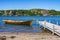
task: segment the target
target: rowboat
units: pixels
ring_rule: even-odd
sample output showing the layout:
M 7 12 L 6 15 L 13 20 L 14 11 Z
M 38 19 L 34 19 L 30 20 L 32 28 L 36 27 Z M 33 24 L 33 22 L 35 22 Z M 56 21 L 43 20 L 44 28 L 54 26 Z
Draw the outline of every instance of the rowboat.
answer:
M 2 21 L 6 24 L 10 24 L 19 25 L 31 25 L 33 21 L 33 20 L 24 21 L 20 21 L 10 20 L 4 20 Z

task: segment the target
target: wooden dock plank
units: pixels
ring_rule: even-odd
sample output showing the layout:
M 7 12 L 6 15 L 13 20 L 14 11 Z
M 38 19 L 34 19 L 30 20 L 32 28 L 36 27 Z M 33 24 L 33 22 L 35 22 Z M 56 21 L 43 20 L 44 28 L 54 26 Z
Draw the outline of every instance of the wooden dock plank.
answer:
M 53 32 L 53 27 L 54 25 L 54 30 L 55 32 L 54 33 L 60 36 L 60 26 L 56 24 L 50 23 L 46 21 L 37 21 L 39 24 L 46 28 L 52 32 Z M 43 23 L 47 22 L 46 23 L 46 24 Z

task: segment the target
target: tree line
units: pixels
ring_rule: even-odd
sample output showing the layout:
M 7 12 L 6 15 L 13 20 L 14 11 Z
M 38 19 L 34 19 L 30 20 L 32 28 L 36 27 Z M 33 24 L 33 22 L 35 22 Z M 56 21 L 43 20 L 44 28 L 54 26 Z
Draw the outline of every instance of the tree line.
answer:
M 48 10 L 42 9 L 44 10 L 40 9 L 32 9 L 34 10 L 30 9 L 32 10 L 0 10 L 0 16 L 15 16 L 13 15 L 20 16 L 44 16 L 44 15 L 46 16 L 50 16 L 50 15 L 54 16 L 58 15 L 56 16 L 60 15 L 60 11 L 52 10 Z M 41 13 L 41 11 L 42 11 L 42 12 Z M 45 15 L 45 14 L 46 14 L 47 15 Z

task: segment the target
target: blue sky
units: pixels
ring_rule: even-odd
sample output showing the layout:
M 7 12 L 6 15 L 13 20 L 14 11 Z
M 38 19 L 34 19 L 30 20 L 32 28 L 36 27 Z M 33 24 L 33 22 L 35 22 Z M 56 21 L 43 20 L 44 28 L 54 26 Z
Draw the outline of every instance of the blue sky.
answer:
M 0 10 L 4 10 L 15 9 L 30 9 L 35 8 L 46 9 L 51 10 L 49 9 L 54 9 L 60 11 L 60 0 L 0 0 Z

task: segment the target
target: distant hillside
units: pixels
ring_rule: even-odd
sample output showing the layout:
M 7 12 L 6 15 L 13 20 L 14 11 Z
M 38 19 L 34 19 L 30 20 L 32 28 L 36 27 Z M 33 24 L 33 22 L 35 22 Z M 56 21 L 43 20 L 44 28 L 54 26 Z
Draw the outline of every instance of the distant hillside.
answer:
M 6 16 L 14 16 L 12 15 L 21 16 L 59 16 L 60 15 L 60 11 L 52 10 L 39 9 L 32 9 L 28 10 L 0 10 L 0 15 L 3 16 L 1 15 Z
M 59 16 L 60 15 L 60 11 L 52 10 L 40 9 L 34 9 L 30 10 L 33 12 L 37 12 L 43 15 L 44 16 Z

